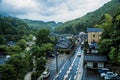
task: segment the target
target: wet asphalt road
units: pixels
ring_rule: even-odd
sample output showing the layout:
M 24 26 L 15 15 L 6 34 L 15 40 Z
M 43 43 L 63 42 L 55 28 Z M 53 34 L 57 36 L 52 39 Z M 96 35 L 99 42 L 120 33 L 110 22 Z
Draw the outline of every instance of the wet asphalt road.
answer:
M 75 52 L 66 62 L 58 74 L 55 78 L 54 80 L 76 80 L 76 76 L 78 72 L 78 67 L 80 63 L 80 57 L 76 55 L 80 52 L 80 49 L 81 51 L 80 47 L 78 47 Z

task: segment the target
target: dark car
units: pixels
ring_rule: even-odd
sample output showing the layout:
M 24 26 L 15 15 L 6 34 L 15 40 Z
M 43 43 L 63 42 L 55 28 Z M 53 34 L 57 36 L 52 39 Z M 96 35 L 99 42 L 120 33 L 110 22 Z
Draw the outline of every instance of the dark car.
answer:
M 110 71 L 110 69 L 106 68 L 102 68 L 98 70 L 98 73 L 102 73 Z

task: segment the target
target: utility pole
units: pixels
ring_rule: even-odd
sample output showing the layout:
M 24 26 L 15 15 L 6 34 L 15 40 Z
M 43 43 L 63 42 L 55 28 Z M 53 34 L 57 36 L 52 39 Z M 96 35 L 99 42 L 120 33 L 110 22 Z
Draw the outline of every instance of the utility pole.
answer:
M 58 74 L 58 52 L 56 50 L 56 71 Z

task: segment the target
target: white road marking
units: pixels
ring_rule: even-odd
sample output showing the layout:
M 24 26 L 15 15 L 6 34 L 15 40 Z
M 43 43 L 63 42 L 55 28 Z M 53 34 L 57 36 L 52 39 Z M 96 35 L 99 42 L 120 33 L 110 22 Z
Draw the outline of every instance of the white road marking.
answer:
M 71 80 L 72 74 L 69 79 L 70 80 Z
M 76 76 L 74 76 L 74 79 L 76 80 Z

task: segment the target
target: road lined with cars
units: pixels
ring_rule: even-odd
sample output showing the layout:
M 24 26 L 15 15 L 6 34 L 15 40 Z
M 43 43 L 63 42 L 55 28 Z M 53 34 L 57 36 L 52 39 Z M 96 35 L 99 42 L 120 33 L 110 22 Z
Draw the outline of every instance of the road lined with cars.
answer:
M 61 69 L 58 74 L 54 79 L 55 80 L 76 80 L 77 75 L 78 71 L 78 68 L 80 64 L 80 61 L 81 55 L 83 51 L 82 52 L 80 47 L 79 46 L 76 50 L 75 54 L 74 54 L 69 58 Z

